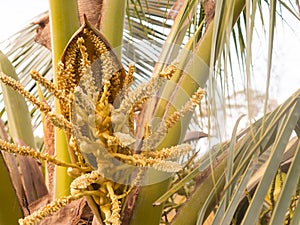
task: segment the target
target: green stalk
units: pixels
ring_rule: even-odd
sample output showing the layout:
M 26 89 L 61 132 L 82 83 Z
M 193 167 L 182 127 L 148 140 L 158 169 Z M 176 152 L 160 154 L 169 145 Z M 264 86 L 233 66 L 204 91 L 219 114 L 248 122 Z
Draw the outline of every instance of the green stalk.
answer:
M 17 190 L 15 189 L 19 187 L 14 187 L 13 182 L 10 176 L 8 166 L 5 161 L 3 155 L 9 153 L 4 153 L 0 152 L 0 175 L 1 179 L 0 192 L 0 200 L 3 204 L 0 204 L 0 224 L 4 224 L 11 225 L 17 224 L 19 218 L 23 217 L 23 213 L 20 200 L 17 195 Z M 0 50 L 0 71 L 8 74 L 14 71 L 11 65 L 6 56 L 5 57 Z M 5 100 L 7 96 L 4 91 L 8 89 L 5 85 L 2 85 L 3 97 Z M 22 111 L 23 107 L 19 110 Z M 16 94 L 13 95 L 16 96 Z M 26 127 L 23 128 L 26 129 Z M 3 138 L 5 137 L 0 137 Z
M 187 101 L 198 88 L 199 86 L 204 87 L 209 77 L 210 58 L 211 54 L 213 33 L 214 31 L 214 22 L 212 22 L 196 48 L 194 57 L 190 60 L 189 67 L 186 68 L 183 74 L 177 74 L 181 77 L 172 77 L 171 82 L 167 83 L 155 111 L 153 118 L 162 118 L 165 114 L 170 114 L 175 111 L 174 105 L 177 109 Z M 161 218 L 162 206 L 156 207 L 152 206 L 152 203 L 161 196 L 162 191 L 167 189 L 170 183 L 170 179 L 165 181 L 165 182 L 142 187 L 137 199 L 137 200 L 130 225 L 136 225 L 140 224 L 149 225 L 156 225 Z M 171 146 L 178 144 L 184 136 L 188 126 L 192 113 L 186 116 L 171 129 L 168 130 L 168 133 L 160 146 L 158 146 L 157 150 L 161 149 L 162 147 Z M 245 5 L 245 0 L 235 0 L 233 22 L 234 24 L 242 11 Z M 224 26 L 220 28 L 220 33 L 227 29 L 227 25 L 221 24 Z M 158 173 L 145 178 L 150 180 L 152 176 L 159 176 L 159 172 L 155 172 Z M 174 82 L 178 84 L 179 88 L 174 91 Z M 220 51 L 222 46 L 215 45 L 219 47 L 218 51 Z
M 24 142 L 29 146 L 33 148 L 35 147 L 34 137 L 31 122 L 31 118 L 24 97 L 19 94 L 11 88 L 5 85 L 1 84 L 2 88 L 4 102 L 7 115 L 8 118 L 9 132 L 12 137 L 15 141 L 20 141 Z M 13 78 L 18 81 L 18 77 L 13 67 L 10 62 L 4 54 L 0 50 L 0 71 Z
M 108 1 L 103 1 L 103 5 L 101 17 L 101 27 L 100 31 L 105 37 L 114 49 L 114 51 L 119 58 L 120 60 L 121 58 L 122 44 L 123 34 L 124 20 L 125 16 L 126 0 L 110 0 Z
M 51 36 L 52 52 L 52 56 L 54 75 L 54 82 L 57 83 L 57 70 L 56 66 L 61 57 L 64 49 L 69 40 L 74 33 L 79 27 L 80 23 L 79 22 L 77 4 L 77 0 L 49 0 L 50 12 Z M 64 196 L 69 194 L 69 189 L 71 178 L 67 174 L 67 168 L 57 167 L 56 170 L 56 197 Z M 55 144 L 56 154 L 57 158 L 63 161 L 70 162 L 70 156 L 68 152 L 68 147 L 65 134 L 63 131 L 56 128 L 55 133 Z M 58 101 L 55 102 L 56 113 L 60 113 L 60 107 Z

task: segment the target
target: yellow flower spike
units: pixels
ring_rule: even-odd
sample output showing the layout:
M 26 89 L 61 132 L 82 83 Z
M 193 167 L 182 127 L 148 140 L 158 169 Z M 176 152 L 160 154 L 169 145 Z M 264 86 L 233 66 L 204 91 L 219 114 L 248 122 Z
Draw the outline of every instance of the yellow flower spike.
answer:
M 147 83 L 143 84 L 139 86 L 133 91 L 129 92 L 128 95 L 124 96 L 124 98 L 121 103 L 119 108 L 115 109 L 112 110 L 112 122 L 114 126 L 114 132 L 121 132 L 124 127 L 129 130 L 134 131 L 134 126 L 133 122 L 134 112 L 136 106 L 143 104 L 158 90 L 165 81 L 165 79 L 161 77 L 157 76 L 158 77 L 154 77 Z
M 70 196 L 62 197 L 58 199 L 53 201 L 47 205 L 34 212 L 28 216 L 23 219 L 19 219 L 19 224 L 22 225 L 34 225 L 36 224 L 44 218 L 56 212 L 60 209 L 68 204 L 73 201 L 78 199 L 82 197 L 82 195 L 71 196 L 70 194 Z
M 74 136 L 72 135 L 70 138 L 69 142 L 69 146 L 72 150 L 76 156 L 78 160 L 77 165 L 81 167 L 86 167 L 88 166 L 85 162 L 83 157 L 80 151 L 76 142 L 76 140 Z
M 163 78 L 169 78 L 173 75 L 177 68 L 175 65 L 169 65 L 164 71 L 159 74 L 159 76 L 153 77 L 148 83 L 144 84 L 143 84 L 138 87 L 133 91 L 128 94 L 122 102 L 119 108 L 115 110 L 117 114 L 118 113 L 123 113 L 130 112 L 130 109 L 135 107 L 141 104 L 145 103 L 146 100 L 154 94 L 154 92 L 158 90 L 164 82 L 166 80 Z M 133 68 L 129 67 L 129 74 L 134 73 Z
M 91 66 L 91 63 L 89 59 L 88 58 L 87 48 L 83 45 L 85 44 L 84 38 L 80 37 L 79 37 L 76 42 L 80 51 L 81 55 L 81 64 L 82 68 L 81 69 L 82 75 L 84 75 L 89 67 Z
M 103 92 L 101 93 L 101 97 L 99 101 L 99 103 L 100 101 L 103 105 L 102 104 L 103 108 L 107 107 L 108 101 L 109 91 L 108 91 L 110 84 L 107 80 L 104 84 L 103 88 Z
M 62 100 L 63 101 L 65 100 L 66 102 L 66 99 L 62 91 L 55 87 L 55 85 L 50 81 L 41 76 L 36 70 L 32 70 L 30 73 L 30 74 L 32 78 L 43 86 L 52 94 L 58 99 Z
M 52 123 L 53 125 L 70 133 L 72 132 L 73 128 L 73 127 L 72 123 L 67 120 L 63 117 L 64 116 L 60 114 L 56 114 L 54 113 L 50 112 L 46 114 L 46 115 Z
M 125 114 L 131 111 L 129 110 L 136 105 L 140 100 L 144 98 L 148 98 L 154 94 L 154 92 L 158 90 L 160 86 L 164 83 L 164 79 L 160 77 L 154 77 L 156 78 L 152 78 L 148 83 L 143 84 L 139 86 L 133 91 L 132 91 L 123 99 L 119 108 L 114 111 L 117 113 L 121 113 Z
M 166 78 L 166 79 L 170 79 L 177 69 L 177 66 L 172 64 L 170 65 L 168 65 L 163 71 L 159 73 L 160 76 Z
M 134 79 L 134 76 L 133 75 L 135 71 L 135 66 L 133 64 L 129 64 L 128 69 L 128 71 L 124 81 L 124 87 L 127 88 L 131 85 Z
M 100 183 L 104 181 L 104 179 L 97 171 L 93 171 L 90 173 L 88 173 L 81 176 L 73 180 L 70 186 L 71 194 L 74 195 L 79 193 L 88 188 L 88 186 L 89 186 L 94 183 Z
M 27 156 L 40 160 L 44 160 L 48 162 L 50 162 L 56 165 L 61 166 L 68 167 L 77 168 L 85 172 L 86 168 L 82 168 L 76 165 L 64 162 L 56 159 L 56 158 L 44 153 L 39 152 L 32 148 L 27 146 L 21 146 L 14 144 L 10 143 L 0 139 L 0 150 L 21 155 L 23 156 Z
M 95 55 L 101 55 L 105 53 L 109 50 L 107 47 L 107 43 L 105 43 L 97 37 L 93 31 L 88 28 L 84 28 L 83 31 L 83 32 L 89 39 L 92 42 L 95 47 Z M 85 17 L 85 23 L 87 22 Z
M 113 153 L 112 155 L 115 157 L 120 159 L 129 164 L 136 166 L 142 166 L 142 167 L 146 166 L 146 162 L 143 159 L 137 158 L 131 155 L 127 155 L 119 153 Z
M 121 225 L 120 217 L 120 213 L 121 209 L 120 203 L 118 199 L 118 196 L 114 193 L 114 189 L 111 182 L 107 182 L 109 183 L 106 183 L 106 187 L 108 192 L 108 195 L 111 201 L 111 214 L 107 219 L 106 217 L 105 223 L 116 225 Z
M 94 196 L 99 197 L 100 193 L 97 191 L 82 191 L 82 192 L 72 195 L 61 197 L 42 207 L 28 216 L 18 221 L 20 225 L 35 225 L 39 223 L 42 219 L 55 213 L 63 207 L 67 205 L 73 201 L 81 198 L 84 196 Z
M 180 171 L 182 168 L 183 167 L 179 164 L 175 162 L 171 161 L 155 160 L 151 162 L 151 166 L 153 166 L 153 168 L 157 169 L 157 170 L 171 173 Z
M 65 130 L 65 131 L 72 132 L 72 124 L 61 116 L 51 112 L 51 108 L 46 102 L 40 101 L 34 96 L 29 92 L 25 90 L 25 89 L 21 84 L 21 83 L 9 77 L 3 73 L 1 71 L 0 75 L 0 79 L 4 84 L 8 85 L 18 92 L 23 96 L 28 99 L 31 103 L 38 107 L 50 120 L 55 126 Z M 65 98 L 62 97 L 62 93 L 60 91 L 56 90 L 57 94 L 61 96 L 61 100 L 62 98 L 65 103 Z M 50 88 L 55 88 L 48 82 L 49 83 L 44 82 L 44 84 Z M 33 71 L 34 77 L 35 75 L 38 80 L 37 76 L 39 76 L 34 72 Z
M 102 63 L 102 83 L 105 85 L 109 85 L 109 87 L 111 83 L 115 83 L 115 85 L 119 86 L 120 84 L 118 79 L 115 80 L 115 82 L 112 82 L 112 78 L 114 77 L 118 71 L 119 70 L 113 62 L 114 60 L 110 52 L 106 52 L 100 56 L 100 59 Z
M 0 80 L 5 84 L 11 87 L 18 92 L 27 99 L 33 104 L 39 108 L 42 112 L 46 114 L 51 111 L 51 109 L 49 105 L 47 103 L 43 102 L 40 101 L 29 92 L 25 90 L 25 89 L 21 84 L 21 83 L 6 75 L 2 72 L 0 72 Z
M 135 104 L 130 110 L 130 112 L 128 114 L 128 127 L 129 127 L 132 134 L 134 133 L 134 120 L 136 109 L 142 108 L 149 98 L 148 97 L 144 97 L 142 98 L 137 102 Z M 136 110 L 139 111 L 141 110 Z
M 172 114 L 165 120 L 165 124 L 166 124 L 168 129 L 174 126 L 175 123 L 179 121 L 179 119 L 183 117 L 186 113 L 193 110 L 200 102 L 205 93 L 205 92 L 202 88 L 198 88 L 198 89 L 195 93 L 190 99 L 180 110 L 176 111 Z
M 118 130 L 121 130 L 123 132 L 125 129 L 128 130 L 127 133 L 130 133 L 134 135 L 135 133 L 135 113 L 134 108 L 132 108 L 129 114 L 128 119 L 128 127 L 123 126 L 118 128 Z
M 168 159 L 178 159 L 182 156 L 187 154 L 192 150 L 192 146 L 188 144 L 183 144 L 179 145 L 173 146 L 169 148 L 163 148 L 162 150 L 158 151 L 145 151 L 141 153 L 142 156 L 147 157 L 151 157 L 151 158 L 163 160 Z
M 190 111 L 193 111 L 196 106 L 200 103 L 200 101 L 205 94 L 205 91 L 201 88 L 199 87 L 198 89 L 188 101 L 181 108 L 170 115 L 165 119 L 163 120 L 158 128 L 149 139 L 149 142 L 147 142 L 147 145 L 143 144 L 142 149 L 142 151 L 145 151 L 149 149 L 154 149 L 155 145 L 160 141 L 162 137 L 164 137 L 168 130 L 169 129 L 173 127 L 186 113 Z
M 182 166 L 176 162 L 161 159 L 158 157 L 156 158 L 148 157 L 138 154 L 128 155 L 117 153 L 116 153 L 111 154 L 115 157 L 120 159 L 127 163 L 132 165 L 133 166 L 148 167 L 152 167 L 160 171 L 167 172 L 177 172 L 182 169 Z

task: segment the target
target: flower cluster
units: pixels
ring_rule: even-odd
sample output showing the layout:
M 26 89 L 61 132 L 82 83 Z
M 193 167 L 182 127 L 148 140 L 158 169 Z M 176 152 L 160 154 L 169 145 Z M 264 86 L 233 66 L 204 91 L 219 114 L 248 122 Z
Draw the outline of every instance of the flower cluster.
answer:
M 93 28 L 86 20 L 82 26 L 73 37 L 66 48 L 58 65 L 58 82 L 57 86 L 40 76 L 37 71 L 32 71 L 32 78 L 45 87 L 59 100 L 62 114 L 56 114 L 47 103 L 39 101 L 22 87 L 20 83 L 8 77 L 4 74 L 0 74 L 0 79 L 6 84 L 11 86 L 38 107 L 50 120 L 56 126 L 64 130 L 67 134 L 70 151 L 76 156 L 72 164 L 61 162 L 50 156 L 45 155 L 27 147 L 20 147 L 0 140 L 0 149 L 52 162 L 58 165 L 75 168 L 78 172 L 70 187 L 72 195 L 56 200 L 38 211 L 21 220 L 19 224 L 35 224 L 44 217 L 56 211 L 73 200 L 85 195 L 90 195 L 98 207 L 100 218 L 106 225 L 121 224 L 120 219 L 121 207 L 127 194 L 131 191 L 132 187 L 139 184 L 144 168 L 152 168 L 162 171 L 171 173 L 179 171 L 182 167 L 177 160 L 191 151 L 191 146 L 184 144 L 156 151 L 156 145 L 161 139 L 188 111 L 192 111 L 199 103 L 205 92 L 200 87 L 185 105 L 161 121 L 160 125 L 154 131 L 150 125 L 145 124 L 145 136 L 139 150 L 135 149 L 140 140 L 135 135 L 136 123 L 136 109 L 147 102 L 177 70 L 176 65 L 171 65 L 148 82 L 131 91 L 129 87 L 133 80 L 134 67 L 130 66 L 127 74 L 116 56 L 102 35 Z

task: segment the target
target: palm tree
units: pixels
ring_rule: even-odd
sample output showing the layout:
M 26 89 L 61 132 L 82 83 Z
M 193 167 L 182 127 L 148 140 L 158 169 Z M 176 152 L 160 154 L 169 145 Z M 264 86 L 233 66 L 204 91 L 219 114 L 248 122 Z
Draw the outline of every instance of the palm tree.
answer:
M 101 22 L 97 24 L 98 15 L 91 20 L 100 28 L 101 34 L 86 20 L 82 20 L 83 25 L 79 28 L 77 9 L 87 7 L 70 0 L 68 2 L 50 1 L 50 21 L 51 25 L 53 66 L 62 60 L 58 67 L 54 66 L 54 85 L 43 78 L 52 74 L 49 52 L 30 41 L 23 43 L 21 53 L 16 55 L 14 47 L 8 54 L 16 66 L 26 63 L 22 73 L 27 74 L 33 65 L 42 75 L 32 72 L 33 78 L 47 89 L 41 89 L 24 75 L 20 77 L 21 83 L 31 90 L 31 95 L 16 81 L 9 79 L 6 75 L 16 78 L 16 74 L 5 56 L 1 55 L 1 80 L 18 91 L 35 105 L 33 119 L 42 114 L 45 133 L 45 152 L 53 147 L 53 137 L 48 120 L 57 126 L 55 140 L 56 158 L 32 150 L 35 146 L 30 125 L 30 116 L 23 98 L 3 85 L 3 97 L 7 114 L 10 135 L 15 143 L 29 145 L 22 148 L 10 143 L 8 138 L 0 144 L 2 150 L 28 156 L 64 167 L 56 170 L 55 200 L 34 214 L 32 209 L 38 209 L 51 199 L 42 179 L 32 176 L 28 172 L 35 171 L 39 175 L 38 164 L 34 160 L 26 162 L 30 167 L 26 174 L 23 168 L 21 176 L 16 165 L 16 159 L 4 152 L 1 167 L 7 190 L 0 191 L 4 199 L 9 193 L 10 204 L 18 203 L 20 211 L 8 211 L 1 208 L 1 222 L 14 225 L 20 216 L 31 215 L 21 222 L 31 224 L 67 205 L 59 213 L 44 220 L 45 224 L 58 223 L 64 213 L 74 207 L 83 218 L 94 216 L 94 221 L 103 224 L 284 224 L 299 224 L 300 216 L 298 204 L 299 192 L 299 168 L 297 164 L 299 155 L 300 115 L 299 89 L 279 107 L 269 111 L 269 81 L 264 96 L 263 116 L 255 121 L 251 111 L 251 77 L 252 43 L 257 14 L 270 12 L 267 73 L 268 81 L 271 75 L 273 40 L 278 5 L 298 18 L 295 5 L 273 0 L 269 2 L 236 0 L 215 2 L 211 1 L 128 1 L 125 8 L 125 1 L 111 0 L 98 5 L 99 1 L 89 1 L 101 8 Z M 245 82 L 245 92 L 248 101 L 249 127 L 238 133 L 238 128 L 243 116 L 239 117 L 234 127 L 230 140 L 211 146 L 211 138 L 220 131 L 217 124 L 213 127 L 212 120 L 218 112 L 216 85 L 221 86 L 222 100 L 229 94 L 230 76 L 235 80 L 235 71 L 233 57 L 236 53 Z M 114 163 L 113 159 L 105 161 L 107 154 L 94 151 L 104 144 L 106 150 L 123 163 L 113 165 L 111 174 L 104 163 Z M 133 70 L 130 61 L 135 61 L 137 81 L 133 86 L 151 77 L 148 84 L 134 88 L 128 88 Z M 195 144 L 202 136 L 208 136 L 209 151 L 200 155 Z M 192 113 L 203 95 L 202 88 L 207 88 L 208 98 Z M 113 54 L 110 50 L 119 46 L 123 38 L 124 43 L 122 61 L 125 71 L 120 63 L 121 52 L 119 47 Z M 94 124 L 81 118 L 87 118 L 95 112 L 100 119 Z M 207 122 L 207 135 L 200 132 L 197 124 Z M 55 96 L 55 113 L 46 102 L 50 100 L 51 96 Z M 83 108 L 90 108 L 85 103 L 96 104 L 92 112 L 81 113 Z M 65 217 L 67 222 L 79 224 L 80 218 Z M 101 79 L 101 87 L 86 84 L 85 80 L 96 82 Z M 92 77 L 89 72 L 90 64 L 94 75 L 100 66 L 100 77 Z M 112 106 L 118 93 L 124 93 L 124 98 Z M 34 189 L 25 185 L 22 179 L 36 184 Z M 37 59 L 27 59 L 33 52 L 39 51 Z M 17 113 L 15 109 L 16 97 L 22 109 Z M 96 98 L 90 93 L 90 86 L 99 93 Z M 122 27 L 125 16 L 128 18 L 124 33 Z M 32 35 L 33 26 L 29 26 L 25 31 Z M 151 62 L 154 54 L 159 56 L 156 63 Z M 38 22 L 44 26 L 47 16 Z M 225 111 L 226 101 L 220 108 Z M 74 168 L 67 173 L 66 167 Z M 164 30 L 169 30 L 169 35 L 165 35 Z M 130 182 L 119 179 L 130 178 Z M 97 130 L 96 138 L 92 128 Z M 106 123 L 106 119 L 115 124 Z M 8 213 L 14 216 L 8 218 Z M 41 100 L 36 99 L 37 94 Z

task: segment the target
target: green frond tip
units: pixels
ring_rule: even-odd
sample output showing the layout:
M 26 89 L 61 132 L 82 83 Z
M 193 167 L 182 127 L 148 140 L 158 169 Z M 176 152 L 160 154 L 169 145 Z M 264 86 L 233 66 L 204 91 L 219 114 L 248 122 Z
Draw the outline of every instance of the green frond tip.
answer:
M 35 147 L 33 132 L 31 122 L 31 118 L 28 109 L 27 105 L 24 98 L 21 93 L 19 94 L 17 89 L 13 88 L 14 84 L 19 84 L 17 75 L 11 63 L 5 55 L 0 51 L 0 74 L 3 97 L 6 111 L 8 119 L 8 123 L 10 135 L 14 138 L 22 141 L 26 144 L 32 147 Z M 26 91 L 21 85 L 16 85 L 21 88 L 22 92 L 26 93 L 26 95 L 30 95 L 30 93 Z M 13 86 L 7 88 L 6 84 L 12 84 Z

